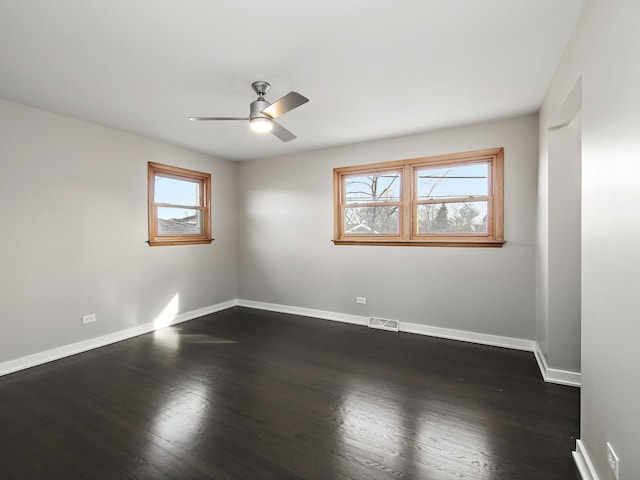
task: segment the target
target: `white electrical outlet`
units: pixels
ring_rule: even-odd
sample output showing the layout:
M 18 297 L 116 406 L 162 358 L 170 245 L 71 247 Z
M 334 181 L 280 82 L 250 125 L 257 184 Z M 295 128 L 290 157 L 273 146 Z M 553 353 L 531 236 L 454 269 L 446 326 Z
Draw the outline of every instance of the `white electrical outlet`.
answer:
M 366 297 L 356 297 L 356 303 L 359 304 L 366 304 L 367 302 L 367 301 Z
M 83 324 L 92 323 L 96 321 L 97 320 L 96 315 L 97 314 L 91 314 L 87 315 L 83 315 L 82 318 L 82 322 Z
M 614 474 L 615 479 L 618 480 L 620 479 L 619 474 L 619 459 L 615 452 L 614 452 L 613 448 L 609 442 L 607 442 L 607 461 L 611 470 Z

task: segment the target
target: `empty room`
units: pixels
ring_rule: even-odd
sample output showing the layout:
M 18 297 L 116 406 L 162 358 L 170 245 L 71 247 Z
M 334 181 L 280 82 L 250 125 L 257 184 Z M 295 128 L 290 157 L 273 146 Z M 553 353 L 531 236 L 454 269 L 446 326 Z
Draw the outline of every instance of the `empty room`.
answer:
M 0 479 L 189 479 L 632 480 L 640 478 L 640 395 L 637 305 L 639 281 L 640 125 L 640 3 L 634 0 L 462 0 L 247 1 L 0 0 Z

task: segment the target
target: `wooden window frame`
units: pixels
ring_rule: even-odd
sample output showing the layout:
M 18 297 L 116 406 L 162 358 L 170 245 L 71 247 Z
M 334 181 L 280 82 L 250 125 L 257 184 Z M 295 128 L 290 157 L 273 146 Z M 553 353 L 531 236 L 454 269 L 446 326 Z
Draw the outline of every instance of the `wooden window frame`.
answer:
M 504 148 L 490 149 L 443 155 L 371 164 L 334 168 L 333 172 L 334 190 L 334 236 L 333 243 L 337 245 L 369 245 L 414 246 L 489 247 L 501 248 L 504 243 L 504 156 Z M 480 198 L 475 196 L 476 200 L 487 201 L 487 233 L 429 234 L 417 234 L 417 205 L 428 203 L 458 203 L 468 199 L 463 198 L 434 201 L 418 201 L 417 196 L 417 171 L 426 167 L 435 167 L 469 165 L 487 162 L 489 166 L 489 175 L 488 196 Z M 400 194 L 400 202 L 399 235 L 366 235 L 344 234 L 344 207 L 355 205 L 345 203 L 344 179 L 356 175 L 377 174 L 402 171 Z
M 214 240 L 211 236 L 211 174 L 152 162 L 148 162 L 148 219 L 149 237 L 148 242 L 150 246 L 188 245 L 199 244 L 209 244 Z M 158 207 L 182 207 L 191 210 L 198 210 L 202 212 L 202 233 L 197 235 L 162 235 L 158 233 L 158 220 L 157 211 Z M 198 183 L 200 187 L 200 206 L 189 206 L 159 203 L 155 203 L 155 176 L 160 176 L 170 178 Z

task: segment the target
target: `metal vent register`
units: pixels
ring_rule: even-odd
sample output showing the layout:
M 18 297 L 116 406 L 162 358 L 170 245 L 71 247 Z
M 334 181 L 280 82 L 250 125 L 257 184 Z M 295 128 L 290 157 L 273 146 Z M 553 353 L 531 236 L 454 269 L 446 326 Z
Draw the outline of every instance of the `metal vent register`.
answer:
M 369 321 L 368 326 L 372 328 L 397 332 L 399 331 L 399 321 L 386 319 L 375 317 L 369 317 Z

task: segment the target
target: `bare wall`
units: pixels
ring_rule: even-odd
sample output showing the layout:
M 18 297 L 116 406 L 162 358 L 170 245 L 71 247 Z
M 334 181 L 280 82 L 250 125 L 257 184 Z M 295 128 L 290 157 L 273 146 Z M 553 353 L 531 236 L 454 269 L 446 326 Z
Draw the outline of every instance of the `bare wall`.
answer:
M 606 460 L 606 442 L 610 442 L 620 458 L 620 479 L 631 479 L 640 476 L 640 458 L 637 454 L 640 425 L 640 383 L 638 379 L 640 323 L 637 318 L 640 279 L 638 275 L 640 234 L 638 218 L 640 158 L 640 65 L 638 61 L 640 38 L 637 21 L 640 16 L 640 2 L 628 0 L 587 0 L 580 22 L 553 79 L 540 112 L 540 166 L 546 165 L 549 141 L 547 129 L 574 85 L 581 78 L 582 89 L 581 114 L 582 160 L 581 350 L 582 379 L 581 402 L 581 438 L 601 480 L 614 479 Z
M 357 315 L 374 315 L 414 323 L 524 339 L 535 339 L 534 221 L 536 204 L 537 115 L 519 118 L 331 149 L 241 163 L 238 171 L 239 221 L 238 298 Z M 336 167 L 482 149 L 505 147 L 505 235 L 507 243 L 502 249 L 423 247 L 337 246 L 332 245 L 333 217 L 332 169 Z M 355 296 L 367 296 L 367 305 L 356 305 Z
M 0 302 L 2 309 L 0 324 L 0 362 L 151 322 L 176 298 L 179 313 L 193 310 L 236 298 L 236 234 L 235 195 L 236 164 L 121 132 L 6 101 L 0 99 L 0 217 L 2 221 L 0 245 Z M 147 244 L 147 161 L 159 162 L 212 173 L 214 244 L 151 248 Z M 82 325 L 81 315 L 97 313 L 97 323 Z

